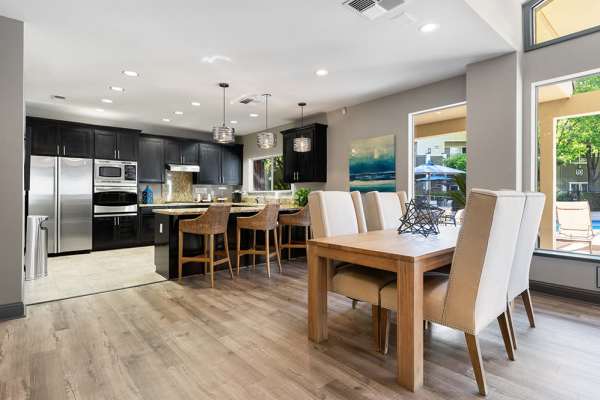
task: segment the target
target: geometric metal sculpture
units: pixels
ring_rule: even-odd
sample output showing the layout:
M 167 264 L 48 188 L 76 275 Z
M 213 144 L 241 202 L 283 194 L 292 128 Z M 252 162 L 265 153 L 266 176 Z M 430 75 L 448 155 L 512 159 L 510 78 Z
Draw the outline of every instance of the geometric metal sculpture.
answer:
M 407 233 L 420 234 L 426 237 L 432 234 L 436 235 L 440 233 L 438 226 L 440 221 L 440 217 L 444 214 L 444 210 L 440 208 L 422 201 L 412 200 L 406 204 L 407 207 L 406 212 L 401 219 L 401 224 L 398 230 L 399 234 Z

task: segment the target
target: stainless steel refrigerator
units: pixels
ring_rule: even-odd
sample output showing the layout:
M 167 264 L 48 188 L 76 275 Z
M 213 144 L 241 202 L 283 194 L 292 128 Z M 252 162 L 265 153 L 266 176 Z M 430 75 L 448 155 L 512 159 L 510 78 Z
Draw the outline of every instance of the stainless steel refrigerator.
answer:
M 47 215 L 49 219 L 45 225 L 48 229 L 48 254 L 91 250 L 92 244 L 93 194 L 92 186 L 93 172 L 93 160 L 77 158 L 37 156 L 32 156 L 30 168 L 30 188 L 28 196 L 28 215 Z

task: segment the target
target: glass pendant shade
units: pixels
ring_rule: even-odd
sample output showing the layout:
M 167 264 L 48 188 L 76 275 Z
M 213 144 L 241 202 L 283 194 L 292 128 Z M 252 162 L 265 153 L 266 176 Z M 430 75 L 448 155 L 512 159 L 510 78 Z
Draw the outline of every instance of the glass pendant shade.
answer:
M 293 144 L 293 150 L 296 152 L 310 152 L 311 150 L 311 139 L 307 137 L 299 137 L 294 139 Z
M 266 132 L 261 132 L 257 134 L 257 146 L 261 149 L 271 149 L 275 147 L 277 143 L 277 139 L 275 134 L 272 132 L 264 131 Z
M 234 136 L 235 132 L 235 128 L 224 126 L 217 126 L 213 127 L 213 138 L 216 142 L 221 143 L 231 143 L 235 141 Z
M 226 107 L 225 90 L 229 87 L 229 83 L 219 83 L 219 87 L 223 88 L 223 124 L 219 126 L 213 126 L 213 140 L 219 143 L 231 143 L 235 141 L 234 137 L 235 133 L 235 129 L 232 127 L 228 127 L 225 122 L 226 120 Z

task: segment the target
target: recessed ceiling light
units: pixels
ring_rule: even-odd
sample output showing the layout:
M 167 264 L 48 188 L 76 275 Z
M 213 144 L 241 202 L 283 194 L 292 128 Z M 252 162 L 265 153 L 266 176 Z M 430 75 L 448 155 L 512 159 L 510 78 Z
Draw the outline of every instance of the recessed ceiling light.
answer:
M 250 113 L 249 116 L 253 118 L 259 117 L 259 114 L 254 113 Z
M 198 102 L 192 102 L 191 105 L 194 106 L 199 106 L 202 104 Z
M 137 72 L 129 70 L 123 70 L 122 73 L 127 76 L 132 77 L 137 77 L 140 75 Z
M 100 100 L 102 101 L 101 102 L 109 104 L 113 103 L 114 102 L 110 99 L 104 98 Z
M 239 122 L 236 120 L 231 120 L 230 123 L 232 124 L 236 124 Z
M 177 115 L 182 115 L 185 114 L 181 111 L 175 111 L 174 114 Z
M 170 122 L 171 120 L 167 118 L 163 118 L 162 121 L 165 122 Z
M 124 88 L 115 86 L 109 86 L 109 89 L 115 91 L 120 92 L 124 92 L 125 90 Z
M 419 28 L 420 31 L 424 33 L 428 33 L 436 31 L 439 27 L 440 26 L 434 23 L 428 23 L 423 25 Z
M 104 112 L 105 110 L 100 108 L 96 108 L 96 111 L 99 112 Z
M 320 77 L 327 76 L 329 72 L 325 69 L 319 69 L 315 71 L 315 74 Z
M 214 55 L 210 56 L 206 56 L 202 58 L 202 62 L 210 64 L 213 64 L 220 61 L 225 62 L 229 62 L 233 61 L 229 57 L 221 55 Z

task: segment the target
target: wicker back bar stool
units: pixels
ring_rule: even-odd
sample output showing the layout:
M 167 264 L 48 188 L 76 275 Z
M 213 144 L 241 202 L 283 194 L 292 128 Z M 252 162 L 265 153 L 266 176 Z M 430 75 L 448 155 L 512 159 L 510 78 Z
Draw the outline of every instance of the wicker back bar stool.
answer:
M 282 268 L 280 259 L 279 244 L 277 232 L 277 221 L 280 207 L 279 204 L 267 204 L 264 209 L 252 216 L 248 217 L 237 217 L 237 273 L 239 276 L 240 270 L 240 257 L 244 255 L 253 255 L 253 265 L 255 268 L 256 262 L 256 255 L 263 255 L 266 260 L 267 273 L 269 277 L 271 276 L 270 269 L 270 261 L 271 257 L 276 256 L 279 269 L 282 273 Z M 246 249 L 241 249 L 241 233 L 242 229 L 253 230 L 253 243 L 252 248 Z M 258 249 L 256 241 L 256 231 L 264 231 L 265 235 L 265 244 L 263 249 Z M 271 253 L 270 244 L 270 231 L 273 231 L 275 251 Z
M 287 249 L 288 261 L 291 257 L 291 249 L 296 248 L 302 248 L 307 250 L 307 243 L 309 239 L 310 232 L 310 215 L 308 205 L 297 212 L 290 214 L 283 214 L 279 216 L 279 226 L 280 250 L 282 253 L 284 249 Z M 305 239 L 304 242 L 292 242 L 292 231 L 293 227 L 304 227 L 304 235 Z M 286 243 L 284 243 L 283 234 L 284 225 L 288 227 L 288 238 Z
M 210 270 L 211 285 L 214 289 L 214 267 L 227 262 L 231 278 L 233 279 L 233 272 L 229 254 L 227 231 L 227 225 L 230 212 L 231 206 L 227 205 L 211 205 L 204 214 L 194 219 L 179 221 L 179 247 L 178 251 L 179 269 L 179 280 L 182 276 L 183 264 L 191 262 L 204 262 L 205 274 L 207 271 L 207 263 Z M 184 234 L 190 234 L 203 236 L 204 240 L 204 254 L 199 256 L 187 257 L 183 256 L 183 244 Z M 215 262 L 215 235 L 224 234 L 224 257 Z

